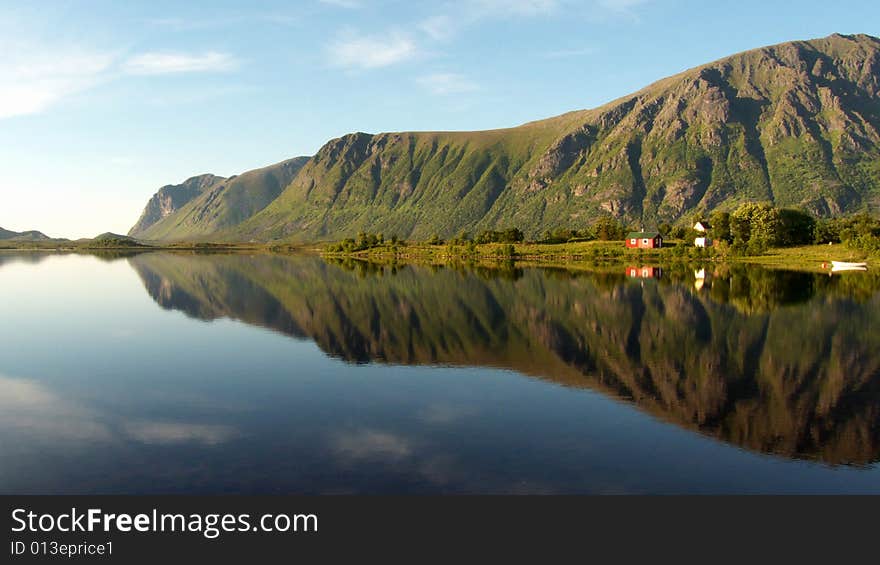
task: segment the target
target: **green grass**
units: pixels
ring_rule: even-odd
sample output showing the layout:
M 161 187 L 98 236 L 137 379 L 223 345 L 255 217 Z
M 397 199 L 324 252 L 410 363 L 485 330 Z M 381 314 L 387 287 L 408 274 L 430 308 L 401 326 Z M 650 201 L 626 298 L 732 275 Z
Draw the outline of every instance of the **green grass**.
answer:
M 834 261 L 866 261 L 875 265 L 880 265 L 880 255 L 852 249 L 842 244 L 833 245 L 813 245 L 772 249 L 760 256 L 742 257 L 737 260 L 744 262 L 776 267 L 793 268 L 800 270 L 823 270 L 822 264 Z
M 823 264 L 833 261 L 874 261 L 880 263 L 880 257 L 863 251 L 854 250 L 840 244 L 832 245 L 814 245 L 786 248 L 772 249 L 761 255 L 747 256 L 720 255 L 713 250 L 700 250 L 682 241 L 670 241 L 662 249 L 646 250 L 627 249 L 623 242 L 591 241 L 558 244 L 522 243 L 513 245 L 514 255 L 509 255 L 509 245 L 498 243 L 477 245 L 470 251 L 466 245 L 432 245 L 421 243 L 394 245 L 388 244 L 352 253 L 320 251 L 324 257 L 348 257 L 384 262 L 421 263 L 442 264 L 451 262 L 470 261 L 484 262 L 488 261 L 513 260 L 518 264 L 576 266 L 587 263 L 604 262 L 647 264 L 653 263 L 666 264 L 675 262 L 708 261 L 731 263 L 751 263 L 785 269 L 818 271 L 823 270 Z

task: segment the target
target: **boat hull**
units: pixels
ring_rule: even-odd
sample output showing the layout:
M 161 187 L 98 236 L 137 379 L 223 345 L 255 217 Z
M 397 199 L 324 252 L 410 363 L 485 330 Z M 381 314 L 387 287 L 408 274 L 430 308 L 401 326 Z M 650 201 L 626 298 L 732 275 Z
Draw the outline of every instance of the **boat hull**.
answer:
M 848 262 L 844 262 L 832 261 L 832 269 L 838 269 L 842 270 L 844 269 L 863 270 L 867 268 L 867 263 L 861 262 L 862 263 Z

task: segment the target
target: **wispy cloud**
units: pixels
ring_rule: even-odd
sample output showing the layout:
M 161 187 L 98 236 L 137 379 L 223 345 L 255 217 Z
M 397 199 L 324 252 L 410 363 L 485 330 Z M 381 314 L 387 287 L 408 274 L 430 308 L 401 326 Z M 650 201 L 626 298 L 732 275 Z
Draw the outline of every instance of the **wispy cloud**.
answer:
M 456 32 L 456 24 L 453 19 L 445 15 L 436 15 L 428 18 L 417 24 L 417 27 L 432 39 L 437 40 L 445 39 L 451 37 Z
M 576 48 L 554 50 L 544 53 L 544 57 L 552 59 L 563 58 L 581 57 L 595 54 L 598 50 L 594 47 L 580 47 Z
M 104 442 L 112 440 L 113 434 L 100 417 L 87 408 L 33 380 L 13 378 L 0 375 L 0 440 L 9 441 L 10 437 L 27 445 L 34 445 L 50 443 L 60 443 L 68 446 L 73 442 Z
M 627 11 L 641 4 L 645 4 L 648 0 L 597 0 L 598 5 L 603 8 L 614 11 Z
M 236 26 L 256 24 L 270 24 L 282 26 L 298 25 L 303 21 L 300 15 L 286 13 L 272 12 L 261 13 L 256 12 L 218 17 L 209 17 L 189 18 L 173 17 L 151 18 L 146 19 L 144 23 L 160 28 L 176 32 L 186 32 L 198 30 L 204 30 L 226 28 Z
M 433 73 L 422 76 L 417 79 L 418 84 L 433 94 L 438 95 L 448 95 L 459 94 L 479 90 L 479 85 L 462 75 L 454 73 Z
M 485 16 L 502 16 L 506 17 L 511 15 L 526 16 L 546 15 L 555 12 L 559 7 L 561 3 L 557 0 L 467 0 L 466 7 Z
M 64 100 L 87 91 L 101 84 L 116 80 L 125 75 L 162 75 L 172 73 L 197 73 L 231 71 L 240 67 L 240 61 L 231 54 L 215 51 L 196 53 L 161 51 L 137 53 L 124 57 L 121 50 L 100 49 L 67 44 L 55 44 L 21 41 L 5 41 L 0 37 L 0 50 L 5 54 L 0 60 L 0 119 L 44 113 Z
M 215 446 L 235 438 L 239 435 L 235 428 L 220 424 L 194 424 L 183 422 L 145 421 L 126 422 L 123 428 L 127 436 L 142 443 L 160 445 L 169 445 L 191 443 Z
M 0 63 L 0 119 L 41 113 L 65 98 L 89 89 L 100 82 L 116 58 L 113 53 L 83 50 L 69 47 L 53 49 L 38 49 L 20 46 L 16 47 L 0 45 L 5 54 Z
M 410 457 L 414 451 L 411 441 L 406 438 L 385 431 L 368 429 L 338 435 L 332 443 L 336 453 L 350 460 L 400 460 Z
M 318 0 L 319 3 L 343 8 L 352 9 L 361 7 L 361 2 L 358 0 Z
M 165 52 L 150 52 L 132 56 L 124 62 L 122 68 L 126 73 L 140 75 L 153 75 L 200 72 L 223 72 L 237 69 L 240 63 L 236 58 L 227 53 L 210 51 L 201 53 Z
M 350 68 L 371 69 L 389 66 L 409 60 L 415 57 L 418 51 L 415 41 L 407 35 L 398 32 L 394 32 L 382 35 L 357 35 L 349 32 L 345 34 L 329 46 L 329 51 L 331 62 L 338 66 Z
M 494 20 L 505 20 L 516 18 L 583 17 L 589 19 L 604 19 L 617 16 L 636 16 L 636 7 L 647 3 L 651 0 L 458 0 L 441 4 L 442 8 L 435 13 L 415 25 L 431 40 L 447 40 L 466 28 Z

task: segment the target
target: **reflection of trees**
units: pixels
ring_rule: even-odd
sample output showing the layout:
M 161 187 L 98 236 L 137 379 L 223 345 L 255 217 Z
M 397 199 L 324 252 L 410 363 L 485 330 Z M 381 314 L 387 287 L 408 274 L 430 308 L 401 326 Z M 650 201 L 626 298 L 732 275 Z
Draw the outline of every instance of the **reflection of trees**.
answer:
M 726 268 L 717 276 L 713 277 L 710 294 L 714 301 L 733 305 L 744 313 L 768 312 L 781 305 L 805 302 L 813 296 L 816 276 L 810 273 L 783 271 L 771 271 L 738 264 Z
M 661 282 L 626 282 L 621 272 L 579 273 L 562 270 L 520 270 L 512 276 L 503 269 L 429 268 L 406 266 L 336 266 L 308 257 L 256 256 L 179 256 L 149 253 L 130 260 L 156 302 L 203 319 L 227 316 L 313 340 L 330 354 L 355 363 L 377 361 L 412 364 L 449 364 L 505 367 L 572 386 L 587 386 L 615 394 L 660 417 L 750 449 L 837 463 L 866 463 L 878 459 L 880 427 L 880 334 L 874 330 L 880 303 L 875 286 L 808 274 L 776 272 L 742 266 L 713 270 L 703 291 L 693 291 L 693 271 L 676 273 Z

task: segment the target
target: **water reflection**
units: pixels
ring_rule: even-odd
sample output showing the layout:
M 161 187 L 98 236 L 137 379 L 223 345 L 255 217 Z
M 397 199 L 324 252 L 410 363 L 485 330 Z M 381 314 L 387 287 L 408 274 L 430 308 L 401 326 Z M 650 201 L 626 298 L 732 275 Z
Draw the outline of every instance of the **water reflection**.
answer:
M 221 255 L 187 255 L 151 253 L 128 258 L 152 298 L 165 309 L 178 310 L 201 320 L 230 318 L 315 342 L 327 354 L 358 365 L 375 362 L 408 365 L 474 366 L 504 368 L 569 386 L 591 388 L 629 401 L 654 416 L 750 450 L 836 464 L 865 465 L 880 459 L 880 333 L 875 330 L 880 307 L 880 280 L 870 272 L 832 278 L 815 274 L 775 271 L 743 266 L 696 265 L 663 268 L 662 277 L 611 267 L 582 272 L 559 269 L 520 269 L 505 263 L 495 267 L 418 267 L 347 261 L 328 263 L 313 257 Z M 349 462 L 404 459 L 414 450 L 411 441 L 378 429 L 360 429 L 335 435 L 330 442 L 335 453 Z M 153 424 L 131 431 L 132 436 L 171 441 L 195 435 L 207 443 L 223 441 L 227 432 L 221 429 L 178 430 Z M 442 411 L 429 417 L 444 418 Z

